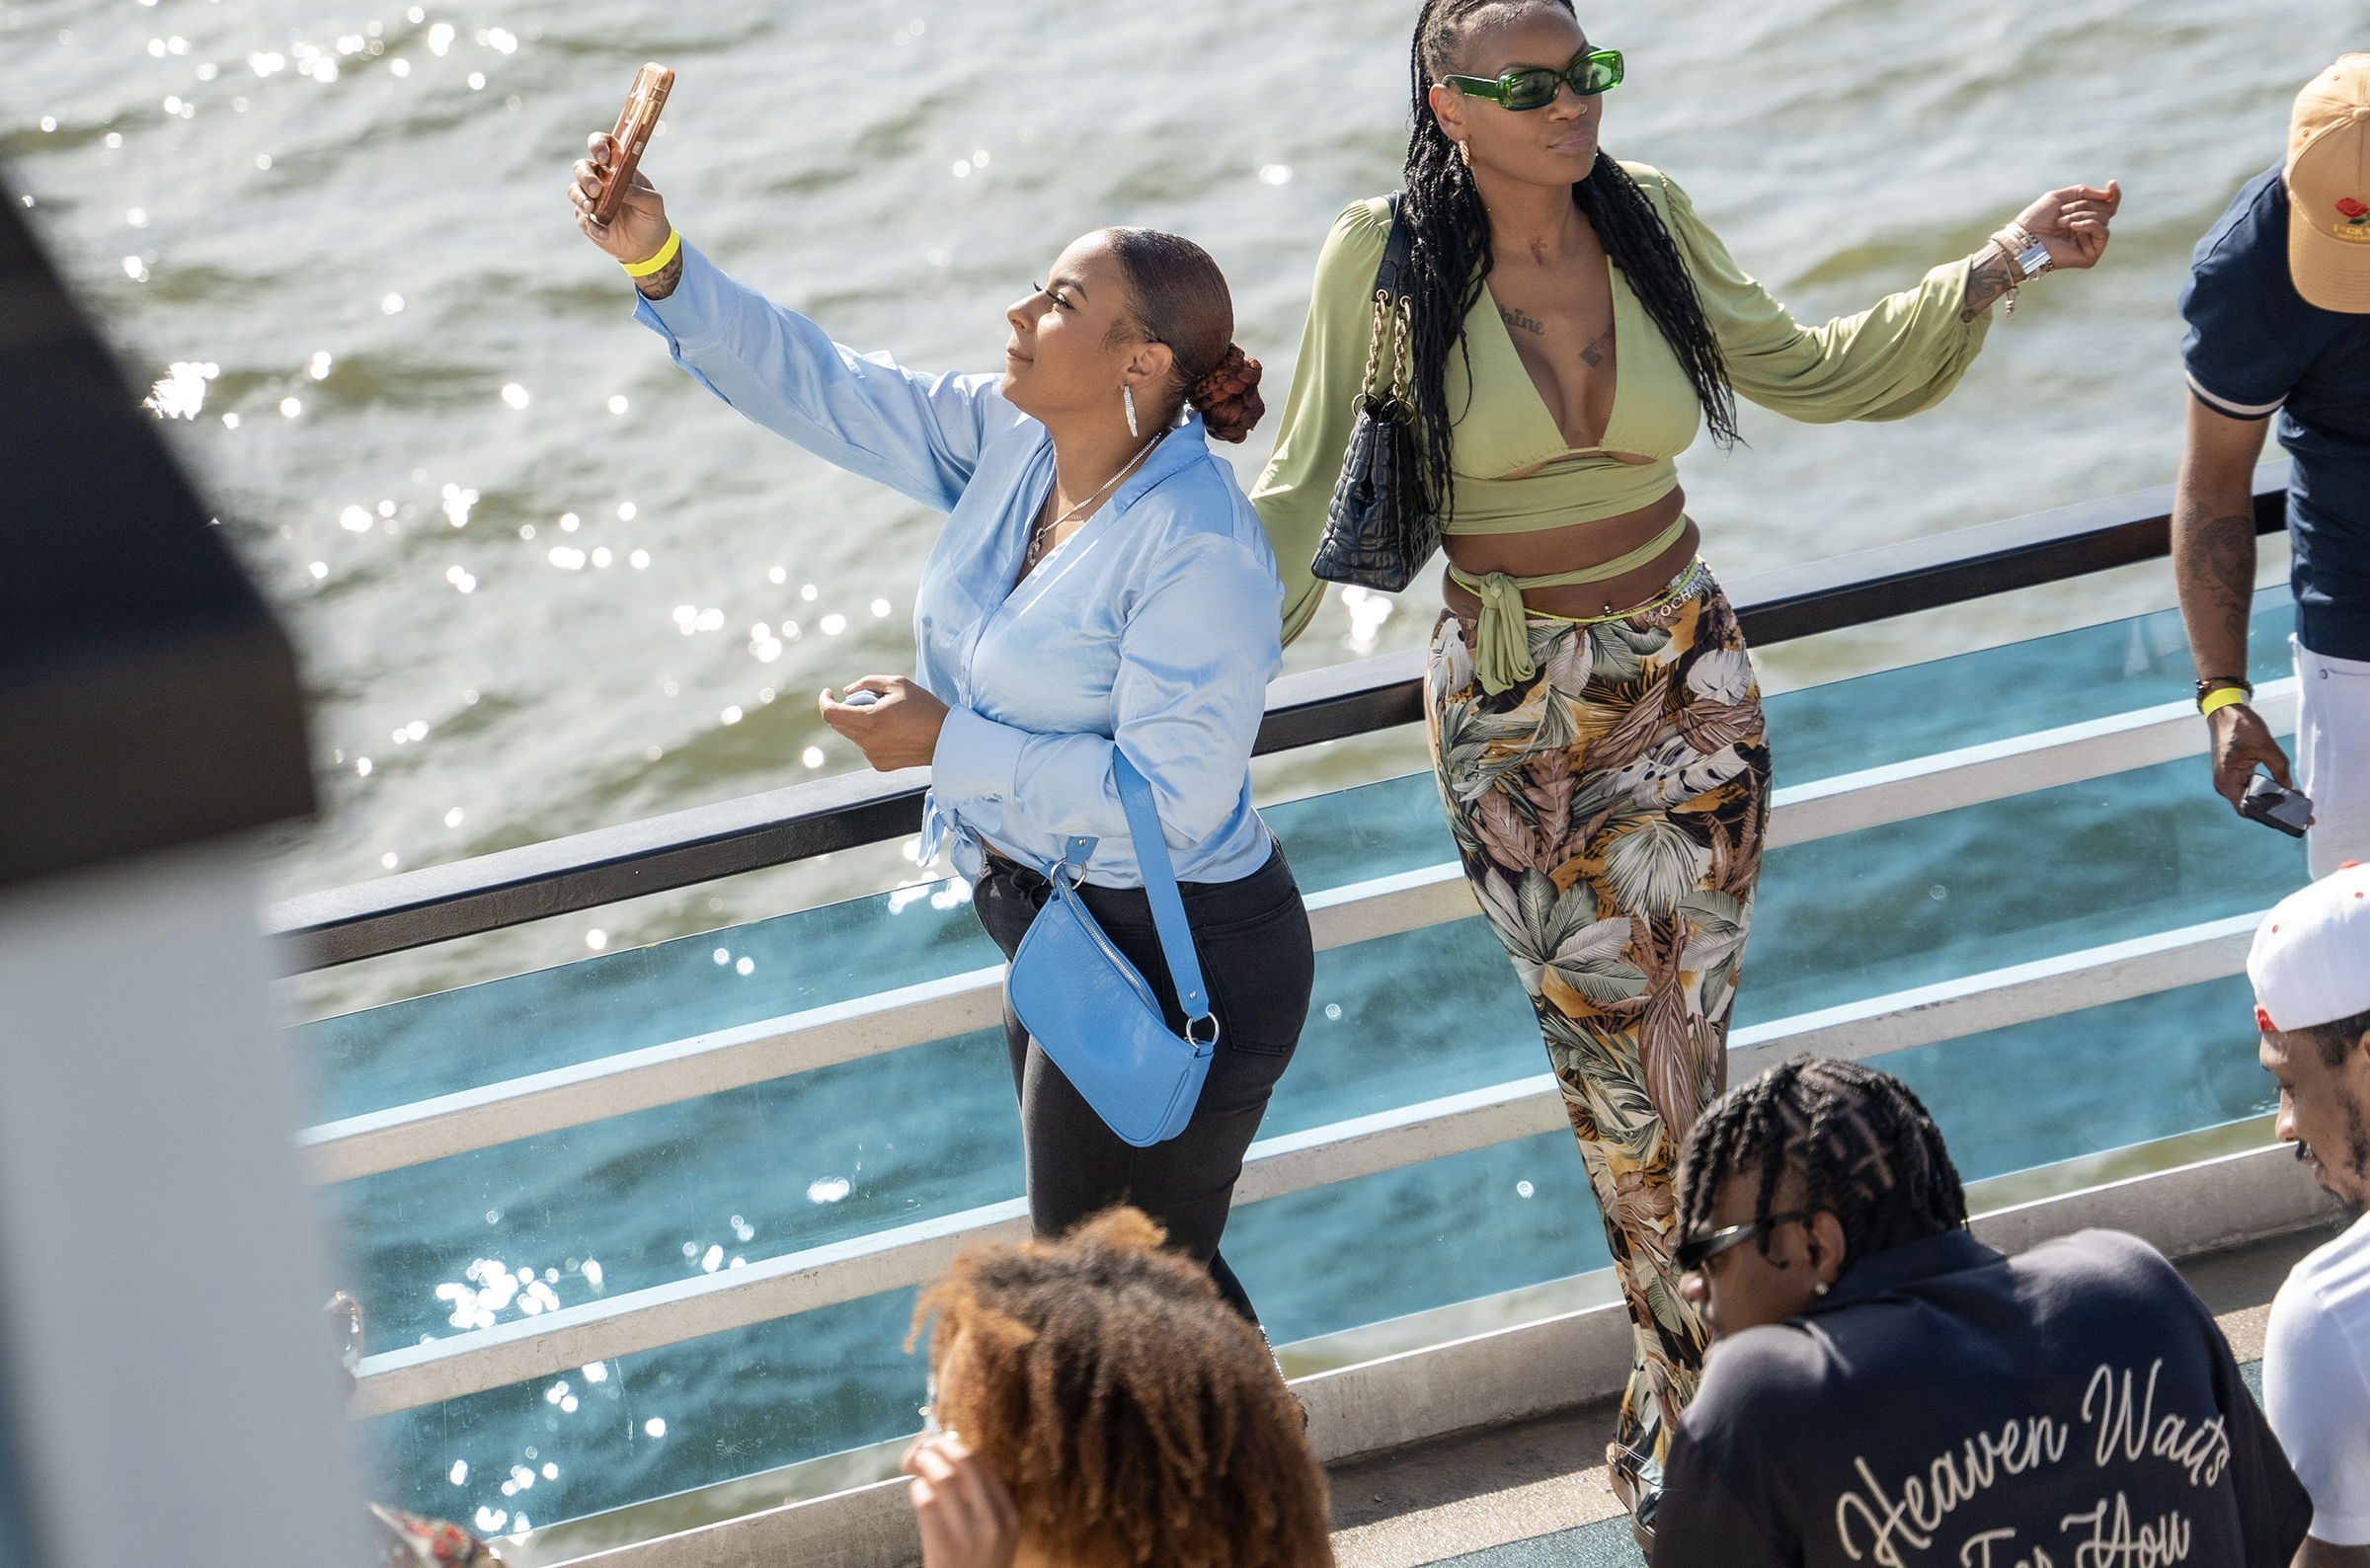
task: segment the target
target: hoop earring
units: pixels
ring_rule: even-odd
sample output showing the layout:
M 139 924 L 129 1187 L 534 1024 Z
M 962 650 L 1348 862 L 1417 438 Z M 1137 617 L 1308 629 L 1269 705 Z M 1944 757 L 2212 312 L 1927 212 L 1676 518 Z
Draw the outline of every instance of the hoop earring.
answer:
M 1132 388 L 1123 383 L 1123 401 L 1127 425 L 1131 437 L 1136 437 L 1140 435 L 1139 422 L 1132 394 Z

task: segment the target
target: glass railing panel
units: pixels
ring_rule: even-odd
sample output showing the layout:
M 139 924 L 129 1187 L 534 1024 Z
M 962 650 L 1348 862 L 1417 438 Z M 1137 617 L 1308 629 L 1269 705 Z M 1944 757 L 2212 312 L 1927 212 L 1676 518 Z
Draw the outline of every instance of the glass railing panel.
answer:
M 2210 789 L 2205 761 L 2187 758 L 1774 850 L 1765 861 L 1735 1022 L 1748 1025 L 2264 908 L 2308 880 L 2302 842 L 2240 818 Z
M 472 1324 L 464 1305 L 505 1323 L 532 1313 L 538 1302 L 484 1289 L 487 1268 L 533 1269 L 559 1306 L 657 1286 L 1021 1195 L 1023 1184 L 1017 1118 L 1001 1030 L 954 1038 L 342 1183 L 325 1194 L 349 1291 L 367 1306 L 372 1343 L 380 1349 L 449 1336 Z
M 2168 609 L 1778 694 L 1768 700 L 1776 783 L 1783 787 L 2151 707 L 2192 695 L 2194 674 L 2177 609 Z M 2254 594 L 2249 641 L 2249 677 L 2259 682 L 2293 673 L 2287 639 L 2294 626 L 2294 606 L 2286 586 Z
M 2264 1114 L 2277 1108 L 2277 1086 L 2257 1063 L 2252 992 L 2247 978 L 2238 975 L 1875 1058 L 1871 1063 L 1903 1078 L 1926 1100 L 1948 1143 L 1963 1180 L 1970 1182 Z
M 948 884 L 929 884 L 769 918 L 376 1007 L 300 1026 L 292 1032 L 314 1077 L 316 1118 L 330 1121 L 979 969 L 1002 961 L 960 895 Z
M 471 1525 L 483 1534 L 502 1534 L 605 1511 L 914 1432 L 926 1382 L 921 1356 L 902 1350 L 916 1293 L 907 1290 L 842 1303 L 361 1423 L 365 1453 L 378 1478 L 374 1500 Z

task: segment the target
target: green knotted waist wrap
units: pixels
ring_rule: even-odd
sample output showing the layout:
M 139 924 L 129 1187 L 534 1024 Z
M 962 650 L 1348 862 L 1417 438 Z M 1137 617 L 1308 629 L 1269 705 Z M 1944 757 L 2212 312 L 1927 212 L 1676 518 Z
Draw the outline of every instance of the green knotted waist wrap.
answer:
M 1681 538 L 1691 520 L 1683 513 L 1655 536 L 1629 552 L 1592 567 L 1548 576 L 1518 578 L 1495 572 L 1475 577 L 1450 564 L 1448 578 L 1474 594 L 1482 601 L 1475 638 L 1475 669 L 1483 690 L 1494 695 L 1536 674 L 1525 622 L 1528 612 L 1521 596 L 1525 589 L 1585 584 L 1616 579 L 1653 561 Z M 1553 619 L 1574 620 L 1578 618 L 1549 616 Z

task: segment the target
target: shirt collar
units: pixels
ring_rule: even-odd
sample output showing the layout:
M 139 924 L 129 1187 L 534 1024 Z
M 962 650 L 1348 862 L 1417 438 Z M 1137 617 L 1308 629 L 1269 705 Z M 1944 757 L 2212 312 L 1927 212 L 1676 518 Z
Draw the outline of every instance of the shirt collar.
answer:
M 1858 1303 L 1924 1280 L 1989 1266 L 2004 1261 L 2005 1254 L 1977 1240 L 1968 1229 L 1957 1228 L 1875 1252 L 1852 1262 L 1825 1295 L 1815 1300 L 1802 1315 L 1811 1316 Z
M 1140 466 L 1115 492 L 1108 509 L 1115 514 L 1125 511 L 1135 500 L 1164 479 L 1208 455 L 1202 417 L 1194 412 L 1183 427 L 1171 430 Z

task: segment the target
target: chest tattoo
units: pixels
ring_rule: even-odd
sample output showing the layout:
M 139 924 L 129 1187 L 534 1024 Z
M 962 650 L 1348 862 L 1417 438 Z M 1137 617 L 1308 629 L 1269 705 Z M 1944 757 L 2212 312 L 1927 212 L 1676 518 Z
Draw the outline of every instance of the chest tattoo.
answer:
M 1509 328 L 1522 330 L 1535 335 L 1543 335 L 1545 328 L 1543 323 L 1518 309 L 1510 310 L 1500 309 L 1501 318 Z
M 1609 326 L 1581 350 L 1580 356 L 1584 363 L 1593 368 L 1602 366 L 1611 352 L 1614 335 L 1614 326 Z

